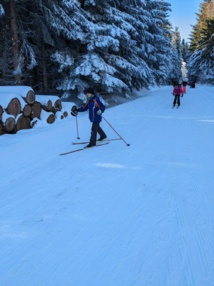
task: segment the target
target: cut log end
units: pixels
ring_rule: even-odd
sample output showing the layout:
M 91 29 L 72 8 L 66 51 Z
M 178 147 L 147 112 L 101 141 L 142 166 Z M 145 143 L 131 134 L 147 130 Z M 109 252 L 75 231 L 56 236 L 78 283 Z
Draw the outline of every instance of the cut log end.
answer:
M 10 133 L 11 131 L 12 133 L 15 128 L 16 123 L 15 122 L 15 118 L 11 117 L 8 117 L 5 122 L 4 125 L 4 130 L 9 133 Z
M 16 127 L 17 125 L 17 131 L 24 129 L 30 129 L 31 127 L 31 123 L 30 119 L 22 115 L 18 118 L 17 122 Z
M 47 119 L 47 123 L 51 124 L 54 123 L 55 119 L 55 116 L 52 114 L 50 114 Z
M 21 109 L 21 104 L 18 98 L 13 98 L 8 105 L 6 109 L 6 111 L 7 113 L 12 115 L 16 117 L 19 113 L 20 115 Z
M 28 92 L 25 99 L 27 103 L 32 104 L 35 102 L 35 92 L 31 90 L 29 91 Z

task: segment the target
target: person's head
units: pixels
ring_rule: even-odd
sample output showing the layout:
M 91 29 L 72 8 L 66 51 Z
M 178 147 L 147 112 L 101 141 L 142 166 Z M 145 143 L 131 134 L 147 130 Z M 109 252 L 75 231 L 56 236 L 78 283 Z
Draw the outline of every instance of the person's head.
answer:
M 94 89 L 90 87 L 88 88 L 83 92 L 88 96 L 86 97 L 92 97 L 94 94 Z

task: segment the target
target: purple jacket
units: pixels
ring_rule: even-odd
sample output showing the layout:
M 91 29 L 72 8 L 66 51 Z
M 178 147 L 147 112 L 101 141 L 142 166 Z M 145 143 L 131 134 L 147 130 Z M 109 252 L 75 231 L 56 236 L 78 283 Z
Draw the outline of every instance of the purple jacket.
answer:
M 179 87 L 174 87 L 173 91 L 173 95 L 179 95 L 183 94 L 183 90 L 181 86 L 177 86 Z

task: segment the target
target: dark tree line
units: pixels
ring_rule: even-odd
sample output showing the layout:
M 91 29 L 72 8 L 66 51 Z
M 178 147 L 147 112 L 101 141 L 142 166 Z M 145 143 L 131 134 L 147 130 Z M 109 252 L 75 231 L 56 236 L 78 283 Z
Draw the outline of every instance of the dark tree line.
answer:
M 190 56 L 188 62 L 188 68 L 189 78 L 192 79 L 203 82 L 214 83 L 214 0 L 205 0 L 201 3 L 199 12 L 197 15 L 197 25 L 193 26 L 193 30 L 190 39 Z
M 104 1 L 92 0 L 71 0 L 50 0 L 46 1 L 38 0 L 25 1 L 17 0 L 4 0 L 0 5 L 0 27 L 2 34 L 0 42 L 0 81 L 0 85 L 26 84 L 41 92 L 46 93 L 57 91 L 65 96 L 73 93 L 78 94 L 87 86 L 92 84 L 101 92 L 127 92 L 154 84 L 160 84 L 166 80 L 170 63 L 169 55 L 171 51 L 170 38 L 170 24 L 167 19 L 170 4 L 162 1 L 120 0 L 108 0 Z
M 169 83 L 172 76 L 182 78 L 181 70 L 182 60 L 188 57 L 185 44 L 181 42 L 179 30 L 172 31 L 172 27 L 168 20 L 168 14 L 170 10 L 170 4 L 164 1 L 144 0 L 108 0 L 104 1 L 96 0 L 30 0 L 25 1 L 19 0 L 3 0 L 0 5 L 0 27 L 2 36 L 0 40 L 0 85 L 28 85 L 41 94 L 58 94 L 67 97 L 71 95 L 80 95 L 85 87 L 93 85 L 97 91 L 104 94 L 117 93 L 131 93 L 134 89 L 139 90 L 144 87 L 148 87 L 152 85 Z

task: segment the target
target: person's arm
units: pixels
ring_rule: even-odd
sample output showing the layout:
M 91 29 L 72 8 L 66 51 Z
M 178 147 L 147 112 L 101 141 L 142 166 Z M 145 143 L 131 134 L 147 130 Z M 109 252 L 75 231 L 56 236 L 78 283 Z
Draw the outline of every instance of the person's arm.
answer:
M 97 102 L 99 106 L 99 110 L 101 110 L 102 114 L 105 110 L 105 106 L 99 98 L 97 98 Z
M 88 105 L 88 100 L 83 106 L 77 109 L 78 112 L 83 112 L 87 110 L 88 110 L 89 106 Z

